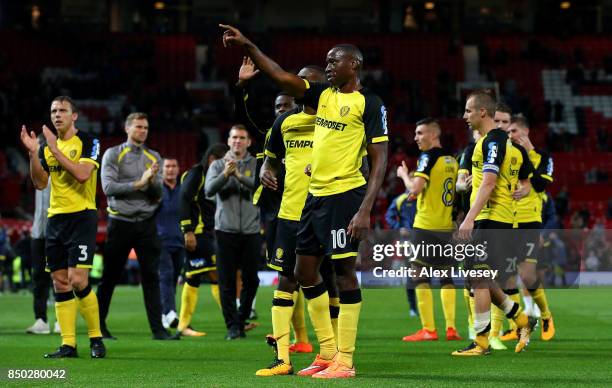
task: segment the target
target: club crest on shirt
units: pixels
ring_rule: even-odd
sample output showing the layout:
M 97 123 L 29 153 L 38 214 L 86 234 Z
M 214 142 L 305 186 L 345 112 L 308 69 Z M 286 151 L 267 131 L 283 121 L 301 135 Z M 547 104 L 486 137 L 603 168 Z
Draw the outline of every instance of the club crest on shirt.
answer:
M 340 116 L 343 117 L 347 115 L 350 111 L 350 107 L 348 106 L 342 106 L 340 110 Z
M 421 172 L 425 170 L 429 162 L 429 156 L 426 154 L 422 154 L 417 164 L 417 171 L 419 171 Z
M 77 152 L 76 150 L 71 150 L 70 153 L 70 157 L 71 159 L 75 157 Z
M 250 177 L 251 175 L 251 170 L 246 170 L 244 173 L 244 174 L 246 177 Z
M 283 257 L 284 253 L 283 249 L 281 248 L 277 248 L 276 253 L 276 259 L 281 259 Z
M 516 165 L 518 161 L 516 157 L 512 157 L 511 160 L 511 165 Z

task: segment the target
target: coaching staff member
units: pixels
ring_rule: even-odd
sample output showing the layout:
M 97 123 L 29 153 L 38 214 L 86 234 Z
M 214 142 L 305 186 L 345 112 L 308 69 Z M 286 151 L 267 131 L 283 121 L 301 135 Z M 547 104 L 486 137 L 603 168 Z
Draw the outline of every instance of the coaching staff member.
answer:
M 162 178 L 158 173 L 162 158 L 158 153 L 145 146 L 149 127 L 146 113 L 132 113 L 126 118 L 125 127 L 128 141 L 110 148 L 104 153 L 101 172 L 102 188 L 108 199 L 108 210 L 109 216 L 104 254 L 104 268 L 101 280 L 97 290 L 100 308 L 100 317 L 102 332 L 105 338 L 114 338 L 107 328 L 106 321 L 114 288 L 121 278 L 130 250 L 134 249 L 137 255 L 141 273 L 143 291 L 148 320 L 154 339 L 168 339 L 171 335 L 162 327 L 159 279 L 159 262 L 161 246 L 158 236 L 154 214 L 162 197 Z
M 217 266 L 222 308 L 227 330 L 226 339 L 231 340 L 244 336 L 244 327 L 251 311 L 251 306 L 259 284 L 257 269 L 258 254 L 260 250 L 259 223 L 259 210 L 251 203 L 255 180 L 256 160 L 247 150 L 251 143 L 248 132 L 243 125 L 234 125 L 230 131 L 228 142 L 230 149 L 223 159 L 216 160 L 211 165 L 205 179 L 205 192 L 207 197 L 216 196 L 215 226 L 217 241 Z M 236 273 L 241 268 L 243 286 L 240 297 L 240 310 L 236 309 Z

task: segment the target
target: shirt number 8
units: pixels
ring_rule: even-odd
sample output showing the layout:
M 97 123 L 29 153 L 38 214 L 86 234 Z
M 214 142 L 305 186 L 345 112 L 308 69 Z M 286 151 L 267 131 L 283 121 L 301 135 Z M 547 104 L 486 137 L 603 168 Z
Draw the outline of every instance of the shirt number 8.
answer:
M 454 183 L 452 178 L 448 178 L 444 181 L 443 186 L 443 188 L 442 201 L 445 206 L 452 206 L 454 201 Z

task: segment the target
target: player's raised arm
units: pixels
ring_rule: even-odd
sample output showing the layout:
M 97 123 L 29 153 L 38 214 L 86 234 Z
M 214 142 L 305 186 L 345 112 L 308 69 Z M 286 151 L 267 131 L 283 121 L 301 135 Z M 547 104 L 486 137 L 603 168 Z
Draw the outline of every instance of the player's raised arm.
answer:
M 225 47 L 233 45 L 242 46 L 257 68 L 269 77 L 279 86 L 289 94 L 297 98 L 303 97 L 306 90 L 306 85 L 302 79 L 295 75 L 282 69 L 277 63 L 267 56 L 254 44 L 247 38 L 236 28 L 232 26 L 219 23 L 219 27 L 224 28 L 223 38 L 223 43 Z
M 24 124 L 21 129 L 20 137 L 22 142 L 28 151 L 30 168 L 30 173 L 32 181 L 36 189 L 41 190 L 47 187 L 49 175 L 47 170 L 41 161 L 45 159 L 39 155 L 43 153 L 44 147 L 39 146 L 37 139 L 33 131 L 28 133 L 27 129 Z
M 85 183 L 90 177 L 97 165 L 97 152 L 95 157 L 88 158 L 92 162 L 74 162 L 64 155 L 58 147 L 57 138 L 53 132 L 45 125 L 43 125 L 43 134 L 47 142 L 47 146 L 53 155 L 64 169 L 74 177 L 81 184 Z

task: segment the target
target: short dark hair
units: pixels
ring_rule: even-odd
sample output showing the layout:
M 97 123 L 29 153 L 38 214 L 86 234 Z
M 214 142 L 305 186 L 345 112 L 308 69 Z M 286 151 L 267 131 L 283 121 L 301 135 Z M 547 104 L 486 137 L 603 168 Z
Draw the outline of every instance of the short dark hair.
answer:
M 146 113 L 140 112 L 133 112 L 128 115 L 125 122 L 125 126 L 126 128 L 130 126 L 134 120 L 148 119 L 148 117 Z
M 219 143 L 215 143 L 208 148 L 202 158 L 200 164 L 204 167 L 205 173 L 208 168 L 208 160 L 212 155 L 215 159 L 219 159 L 223 158 L 229 149 L 229 147 L 227 144 Z
M 308 80 L 308 78 L 310 82 L 325 82 L 326 78 L 325 70 L 321 66 L 315 65 L 306 65 L 298 72 L 298 76 L 302 77 L 299 75 L 302 71 L 306 71 L 310 73 L 310 77 L 303 77 L 303 78 Z
M 302 68 L 304 69 L 308 69 L 317 72 L 321 74 L 325 74 L 325 69 L 322 67 L 318 65 L 307 65 Z
M 493 118 L 495 113 L 496 107 L 496 100 L 491 90 L 489 89 L 482 89 L 471 92 L 468 96 L 467 99 L 473 98 L 475 105 L 476 109 L 483 109 L 487 112 L 487 116 Z
M 356 60 L 358 61 L 358 68 L 360 71 L 363 65 L 363 55 L 360 49 L 356 46 L 352 44 L 345 43 L 343 44 L 339 44 L 333 47 L 333 49 L 337 49 L 346 53 L 350 55 Z
M 495 109 L 497 111 L 495 112 L 499 112 L 506 113 L 512 115 L 512 110 L 508 105 L 503 102 L 498 102 Z
M 417 121 L 416 125 L 418 126 L 421 125 L 428 125 L 434 123 L 438 124 L 439 125 L 438 121 L 434 118 L 430 117 L 427 117 Z
M 247 138 L 251 139 L 251 136 L 247 128 L 244 124 L 238 123 L 232 125 L 228 133 L 228 140 L 229 138 L 232 130 L 234 130 L 245 131 L 247 134 Z
M 62 95 L 54 98 L 51 103 L 56 102 L 68 102 L 71 107 L 72 112 L 74 113 L 78 113 L 78 110 L 76 105 L 71 97 L 63 95 Z
M 438 120 L 434 118 L 430 117 L 427 117 L 417 121 L 416 126 L 423 125 L 430 126 L 434 128 L 438 135 L 442 134 L 441 133 L 441 127 Z
M 236 123 L 231 126 L 230 130 L 234 129 L 247 131 L 247 129 L 245 125 L 240 123 Z
M 282 91 L 278 93 L 275 98 L 281 97 L 282 96 L 294 98 L 294 96 L 292 96 L 285 91 Z
M 524 128 L 529 128 L 529 123 L 527 119 L 523 114 L 520 113 L 513 116 L 512 116 L 511 120 L 511 124 L 517 124 L 519 127 Z

